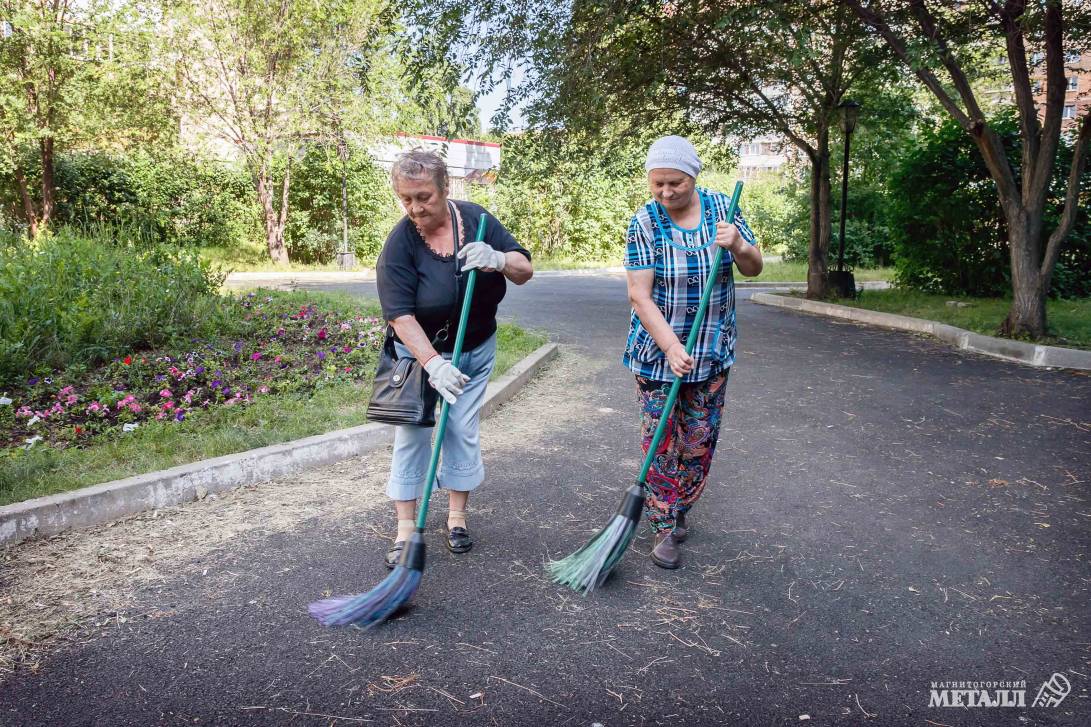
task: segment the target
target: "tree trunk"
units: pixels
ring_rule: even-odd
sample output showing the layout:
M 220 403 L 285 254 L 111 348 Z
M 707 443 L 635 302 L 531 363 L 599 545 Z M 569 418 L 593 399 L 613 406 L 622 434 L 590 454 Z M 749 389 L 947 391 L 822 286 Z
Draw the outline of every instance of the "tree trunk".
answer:
M 27 221 L 30 239 L 36 238 L 39 232 L 40 227 L 38 217 L 32 200 L 30 196 L 27 181 L 21 167 L 17 165 L 14 170 L 14 174 L 24 213 Z
M 1041 249 L 1042 213 L 1014 208 L 1005 210 L 1007 219 L 1013 292 L 1012 303 L 1007 316 L 1000 326 L 1000 334 L 1011 337 L 1027 337 L 1033 340 L 1041 338 L 1046 332 L 1046 291 L 1040 271 Z
M 828 283 L 828 254 L 831 236 L 831 223 L 830 208 L 831 198 L 830 175 L 829 136 L 828 127 L 821 127 L 818 132 L 817 147 L 814 154 L 810 156 L 811 164 L 810 211 L 810 231 L 806 298 L 821 299 L 827 297 Z
M 266 232 L 267 247 L 269 251 L 271 260 L 277 265 L 286 265 L 289 261 L 284 241 L 283 231 L 284 226 L 282 221 L 285 217 L 287 204 L 285 199 L 282 204 L 282 209 L 280 213 L 274 207 L 272 193 L 272 183 L 268 171 L 268 165 L 263 164 L 257 176 L 257 190 L 259 201 L 262 206 Z M 284 183 L 284 195 L 287 193 L 288 177 Z
M 40 225 L 43 229 L 48 226 L 54 214 L 55 208 L 55 179 L 54 142 L 52 137 L 47 136 L 40 140 L 41 166 L 41 206 Z

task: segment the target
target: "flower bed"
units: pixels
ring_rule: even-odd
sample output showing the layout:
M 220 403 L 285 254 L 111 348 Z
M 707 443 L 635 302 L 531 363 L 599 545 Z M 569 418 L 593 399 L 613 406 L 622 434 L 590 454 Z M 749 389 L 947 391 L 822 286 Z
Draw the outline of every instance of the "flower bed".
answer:
M 150 421 L 182 422 L 211 409 L 244 406 L 259 398 L 285 393 L 305 393 L 333 383 L 370 380 L 385 326 L 370 307 L 326 298 L 316 305 L 313 295 L 258 290 L 223 302 L 224 333 L 207 340 L 192 339 L 187 347 L 170 346 L 148 351 L 135 351 L 93 370 L 76 365 L 63 371 L 41 372 L 26 378 L 25 385 L 0 395 L 0 448 L 77 447 L 124 435 Z

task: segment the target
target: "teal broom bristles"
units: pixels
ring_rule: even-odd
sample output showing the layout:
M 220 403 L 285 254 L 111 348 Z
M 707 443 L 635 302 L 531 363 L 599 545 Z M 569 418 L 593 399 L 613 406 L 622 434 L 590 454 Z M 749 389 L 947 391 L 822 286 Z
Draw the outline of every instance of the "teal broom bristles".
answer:
M 665 403 L 658 425 L 648 449 L 637 482 L 628 489 L 617 512 L 606 526 L 581 548 L 568 557 L 548 563 L 547 567 L 553 581 L 572 588 L 587 595 L 604 582 L 623 557 L 634 536 L 642 514 L 646 478 L 663 436 L 682 383 L 681 378 L 675 378 Z M 686 343 L 686 353 L 691 355 L 722 265 L 723 248 L 718 248 L 703 291 L 701 301 Z M 737 181 L 726 216 L 728 220 L 734 221 L 743 186 L 743 182 Z
M 587 595 L 604 582 L 625 553 L 634 536 L 641 517 L 644 499 L 643 488 L 638 484 L 634 484 L 627 491 L 620 507 L 607 525 L 586 544 L 573 554 L 561 560 L 549 562 L 548 568 L 554 581 Z

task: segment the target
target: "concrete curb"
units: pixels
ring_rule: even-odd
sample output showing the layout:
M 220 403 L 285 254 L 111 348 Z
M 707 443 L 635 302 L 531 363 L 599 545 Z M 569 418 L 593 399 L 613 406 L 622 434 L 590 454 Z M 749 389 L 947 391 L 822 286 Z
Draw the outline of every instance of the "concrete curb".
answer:
M 1041 368 L 1064 368 L 1080 370 L 1091 370 L 1091 352 L 1081 350 L 1035 344 L 987 336 L 949 325 L 934 321 L 804 299 L 764 293 L 755 293 L 750 297 L 756 303 L 822 315 L 889 328 L 911 331 L 931 335 L 960 349 Z
M 13 544 L 35 537 L 48 536 L 73 528 L 91 527 L 149 510 L 185 503 L 206 495 L 328 464 L 373 451 L 393 441 L 393 426 L 373 423 L 183 465 L 168 469 L 0 507 L 0 546 Z M 487 417 L 509 400 L 559 352 L 558 344 L 549 343 L 537 349 L 510 369 L 504 376 L 488 385 L 482 415 Z

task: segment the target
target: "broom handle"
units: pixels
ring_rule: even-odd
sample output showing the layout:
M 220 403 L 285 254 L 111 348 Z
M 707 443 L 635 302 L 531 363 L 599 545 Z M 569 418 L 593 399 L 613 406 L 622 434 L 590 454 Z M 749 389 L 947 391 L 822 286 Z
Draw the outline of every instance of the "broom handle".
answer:
M 703 291 L 701 301 L 692 327 L 689 333 L 685 347 L 687 355 L 691 355 L 704 320 L 713 290 L 716 285 L 725 248 L 717 247 L 714 261 Z M 676 376 L 668 395 L 661 417 L 645 457 L 638 479 L 638 484 L 642 486 L 646 483 L 646 477 L 663 436 L 682 383 L 682 378 Z M 743 185 L 743 181 L 737 181 L 733 193 L 728 210 L 727 221 L 734 223 Z
M 417 530 L 423 531 L 426 521 L 430 498 L 434 485 L 442 443 L 448 419 L 450 404 L 444 399 L 441 408 L 440 417 L 435 430 L 435 437 L 421 505 L 419 509 L 416 524 Z M 462 351 L 476 278 L 477 268 L 469 271 L 451 361 L 458 368 Z M 486 230 L 486 214 L 482 212 L 474 242 L 483 242 Z M 455 265 L 460 265 L 456 256 Z

